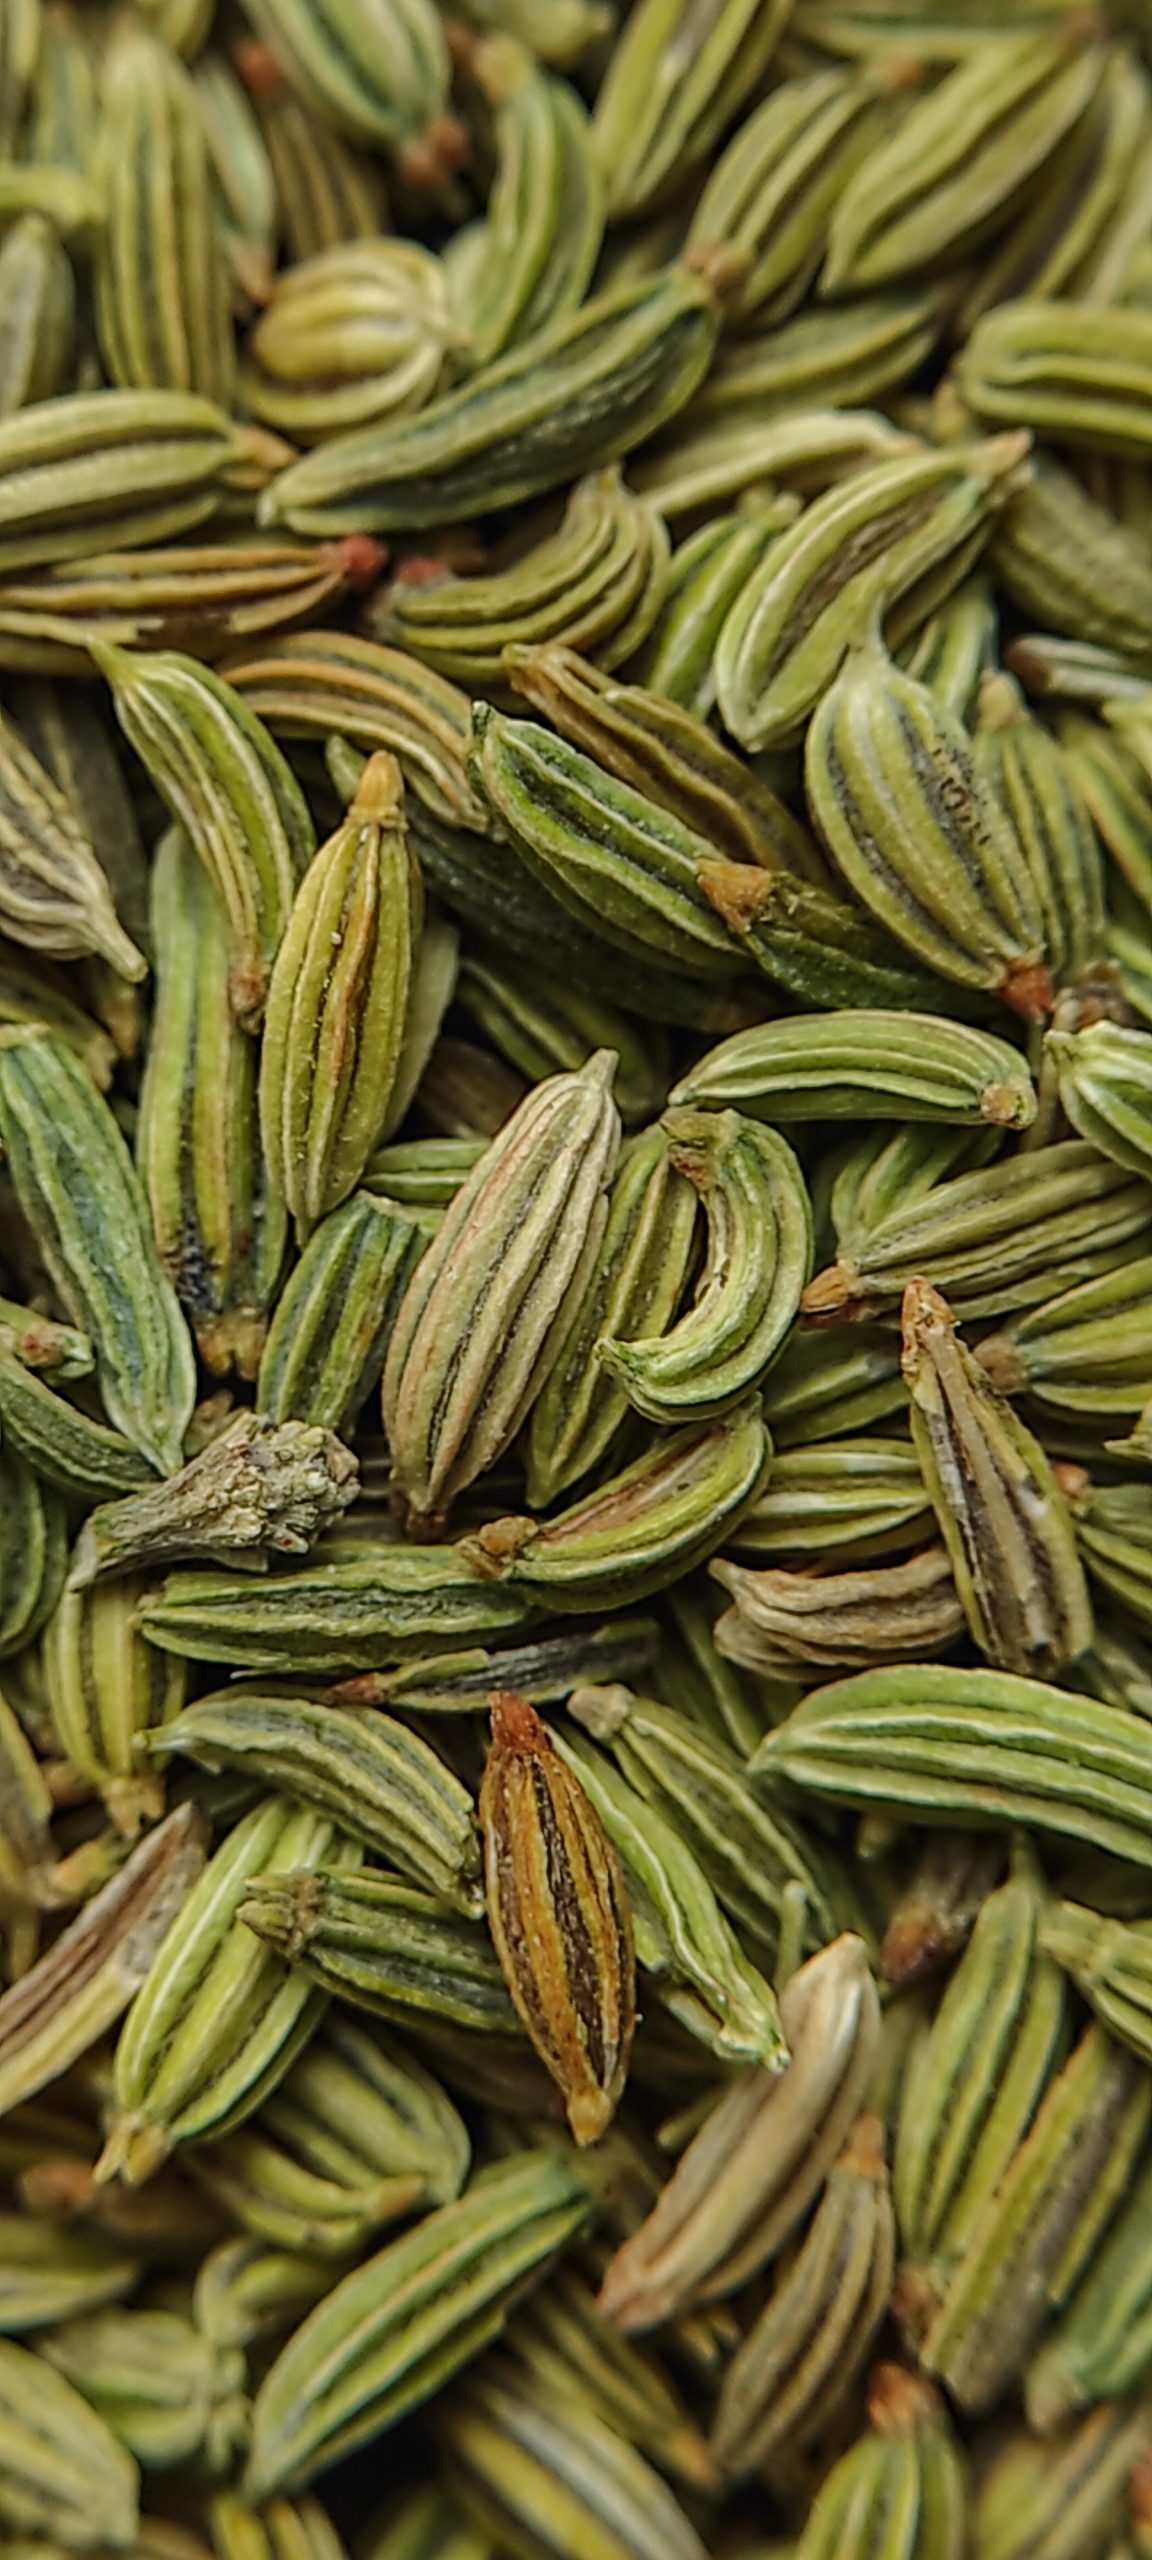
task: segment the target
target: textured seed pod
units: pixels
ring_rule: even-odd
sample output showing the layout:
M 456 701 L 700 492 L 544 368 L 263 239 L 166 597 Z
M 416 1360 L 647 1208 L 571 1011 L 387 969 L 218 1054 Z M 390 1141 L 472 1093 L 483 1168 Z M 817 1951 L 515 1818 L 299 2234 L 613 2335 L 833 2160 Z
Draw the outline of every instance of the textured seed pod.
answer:
M 179 1464 L 181 1439 L 195 1396 L 191 1347 L 173 1294 L 157 1263 L 142 1196 L 115 1121 L 83 1071 L 50 1033 L 0 1033 L 0 1119 L 9 1172 L 62 1301 L 94 1343 L 101 1391 L 110 1420 L 162 1471 Z
M 971 2242 L 1060 2064 L 1068 2027 L 1068 2003 L 1058 1968 L 1041 1947 L 1042 1887 L 1031 1857 L 1017 1853 L 1010 1878 L 987 1897 L 927 2033 L 913 2053 L 900 2099 L 894 2147 L 894 2199 L 903 2258 L 896 2301 L 901 2319 L 912 2336 L 920 2335 L 950 2271 Z
M 882 1201 L 874 1224 L 867 1203 L 859 1223 L 844 1230 L 840 1260 L 808 1284 L 802 1311 L 817 1318 L 890 1300 L 916 1275 L 945 1291 L 959 1319 L 1012 1312 L 1116 1268 L 1121 1251 L 1146 1235 L 1152 1196 L 1146 1184 L 1113 1165 L 1085 1142 L 1069 1139 L 998 1164 L 940 1179 L 906 1207 Z
M 81 2392 L 122 2443 L 148 2470 L 163 2469 L 199 2457 L 210 2473 L 229 2468 L 246 2434 L 245 2357 L 235 2348 L 218 2349 L 185 2315 L 172 2310 L 131 2308 L 100 2311 L 65 2322 L 44 2337 L 40 2350 L 50 2365 Z
M 884 134 L 886 119 L 879 85 L 848 71 L 831 70 L 783 82 L 742 124 L 715 165 L 699 199 L 689 237 L 697 242 L 722 239 L 748 250 L 752 263 L 732 306 L 741 319 L 780 320 L 802 300 L 822 261 L 830 217 L 848 180 Z
M 1092 1613 L 1071 1519 L 1042 1446 L 997 1392 L 973 1354 L 958 1340 L 949 1303 L 929 1283 L 911 1280 L 902 1302 L 903 1368 L 909 1388 L 912 1437 L 948 1553 L 970 1633 L 987 1659 L 1007 1671 L 1049 1677 L 1067 1668 L 1092 1640 Z
M 792 407 L 815 410 L 856 408 L 885 396 L 893 403 L 902 385 L 915 377 L 939 340 L 944 311 L 939 289 L 914 285 L 849 301 L 837 309 L 802 310 L 779 325 L 733 338 L 722 347 L 689 413 L 702 426 L 745 413 L 750 423 L 766 413 L 770 419 Z
M 869 2431 L 842 2455 L 822 2482 L 794 2551 L 793 2560 L 854 2560 L 866 2548 L 890 2560 L 962 2560 L 967 2546 L 967 2479 L 964 2458 L 948 2424 L 943 2403 L 928 2381 L 891 2364 L 880 2364 L 871 2375 L 868 2396 Z
M 710 859 L 707 839 L 635 786 L 608 776 L 593 759 L 534 722 L 508 719 L 487 705 L 475 706 L 469 774 L 495 821 L 542 883 L 585 927 L 610 926 L 621 950 L 691 974 L 730 975 L 736 965 L 731 938 L 698 884 L 700 867 Z
M 346 1434 L 379 1376 L 392 1326 L 404 1290 L 429 1233 L 429 1218 L 362 1189 L 318 1224 L 277 1300 L 256 1378 L 257 1409 L 276 1423 L 292 1419 Z
M 211 661 L 246 641 L 308 621 L 372 581 L 385 555 L 365 536 L 339 544 L 301 544 L 274 538 L 100 553 L 0 583 L 0 663 L 24 673 L 90 677 L 92 640 L 130 647 L 143 640 L 160 650 L 173 645 Z
M 915 449 L 857 472 L 814 501 L 778 538 L 745 585 L 721 632 L 715 659 L 719 705 L 726 728 L 750 751 L 797 739 L 859 632 L 863 614 L 882 597 L 888 607 L 930 569 L 963 553 L 1017 486 L 1027 448 L 1019 437 L 1004 436 L 984 444 L 931 453 Z
M 465 1182 L 413 1275 L 395 1323 L 384 1368 L 383 1409 L 397 1486 L 414 1516 L 435 1515 L 508 1445 L 549 1372 L 569 1307 L 583 1287 L 604 1232 L 605 1192 L 619 1143 L 619 1123 L 608 1093 L 613 1054 L 599 1051 L 578 1076 L 553 1077 L 527 1099 Z
M 351 634 L 328 630 L 312 635 L 295 635 L 227 663 L 228 678 L 254 714 L 279 735 L 325 740 L 339 735 L 367 752 L 385 748 L 397 758 L 407 787 L 441 817 L 479 829 L 486 824 L 484 813 L 467 782 L 464 769 L 470 719 L 468 698 L 453 684 L 406 653 Z
M 608 182 L 610 215 L 616 220 L 644 210 L 705 157 L 712 144 L 756 89 L 777 45 L 787 13 L 780 0 L 710 0 L 699 22 L 682 0 L 641 0 L 616 47 L 597 102 L 594 124 L 595 141 Z
M 715 852 L 737 861 L 824 881 L 821 857 L 791 810 L 695 714 L 673 708 L 657 689 L 610 680 L 567 648 L 553 645 L 505 651 L 504 667 L 511 682 L 574 746 L 582 749 L 619 782 L 632 787 L 691 826 Z
M 773 1123 L 795 1119 L 857 1118 L 865 1111 L 876 1118 L 988 1121 L 996 1126 L 1027 1127 L 1035 1114 L 1035 1097 L 1025 1061 L 1017 1051 L 987 1033 L 943 1017 L 847 1008 L 814 1018 L 799 1017 L 758 1025 L 737 1034 L 697 1061 L 670 1096 L 673 1105 L 689 1103 L 711 1109 L 734 1105 L 745 1115 Z
M 1043 912 L 1009 820 L 980 778 L 964 730 L 929 690 L 897 670 L 874 633 L 850 653 L 841 675 L 816 710 L 805 746 L 805 790 L 810 811 L 833 858 L 857 896 L 923 963 L 962 983 L 995 990 L 1031 1020 L 1049 1009 L 1051 990 L 1044 965 Z
M 287 468 L 263 501 L 264 517 L 306 531 L 400 530 L 452 522 L 529 498 L 616 458 L 658 430 L 692 396 L 710 362 L 719 326 L 718 296 L 709 274 L 685 265 L 596 296 L 413 417 L 338 438 Z M 0 436 L 0 533 L 2 537 L 3 440 Z
M 648 2329 L 695 2301 L 723 2294 L 753 2275 L 779 2251 L 817 2196 L 857 2114 L 879 2034 L 879 2008 L 861 1940 L 845 1934 L 791 1976 L 781 1998 L 781 2021 L 791 2056 L 782 2072 L 748 2071 L 731 2083 L 681 2156 L 648 2217 L 615 2253 L 601 2291 L 601 2308 L 625 2331 Z
M 154 1956 L 204 1863 L 204 1831 L 197 1812 L 185 1804 L 154 1829 L 36 1963 L 0 1997 L 0 2114 L 10 2111 L 64 2071 L 119 2019 L 144 1979 Z
M 396 761 L 381 753 L 371 759 L 345 820 L 310 863 L 293 904 L 270 980 L 260 1067 L 260 1116 L 265 1156 L 273 1179 L 304 1236 L 354 1189 L 376 1143 L 385 1133 L 398 1072 L 422 909 L 420 876 L 408 848 L 402 810 L 403 786 Z
M 930 1506 L 919 1463 L 912 1448 L 890 1438 L 857 1436 L 814 1447 L 800 1446 L 773 1459 L 770 1479 L 735 1524 L 726 1542 L 745 1554 L 791 1559 L 800 1564 L 828 1556 L 850 1565 L 875 1555 L 888 1560 L 896 1550 L 920 1545 L 932 1526 Z
M 294 87 L 319 115 L 355 140 L 394 153 L 422 139 L 446 107 L 449 66 L 444 32 L 431 0 L 339 0 L 324 11 L 296 0 L 260 0 L 250 13 L 277 62 L 284 64 Z
M 379 159 L 353 143 L 284 76 L 265 45 L 237 48 L 236 70 L 249 93 L 272 175 L 276 221 L 282 230 L 289 263 L 300 263 L 340 243 L 378 236 L 387 229 L 389 218 L 383 170 Z
M 746 1955 L 720 1909 L 708 1877 L 685 1836 L 598 1751 L 567 1733 L 554 1733 L 556 1747 L 594 1805 L 622 1864 L 632 1911 L 638 1964 L 675 2020 L 726 2064 L 757 2063 L 778 2070 L 785 2055 L 780 2023 L 772 1989 Z
M 678 545 L 671 558 L 661 610 L 637 664 L 645 687 L 689 712 L 704 723 L 716 702 L 715 651 L 723 625 L 745 582 L 781 530 L 796 517 L 799 502 L 786 491 L 765 501 L 749 495 L 738 512 L 714 517 Z
M 562 1611 L 628 1605 L 661 1589 L 719 1547 L 762 1484 L 771 1453 L 758 1398 L 754 1396 L 715 1420 L 658 1436 L 644 1456 L 547 1521 L 515 1516 L 495 1520 L 458 1542 L 457 1553 L 464 1564 L 541 1606 Z
M 914 102 L 898 131 L 850 177 L 833 215 L 824 283 L 828 292 L 856 291 L 953 260 L 981 239 L 1010 210 L 1014 196 L 1090 106 L 1108 58 L 1100 45 L 1085 40 L 1085 21 L 1074 18 L 1053 33 L 1022 34 L 991 57 L 979 49 L 970 64 L 958 67 L 922 100 Z
M 0 246 L 0 417 L 66 390 L 72 361 L 76 321 L 76 285 L 71 259 L 49 219 L 31 212 L 13 225 Z
M 1142 164 L 1148 128 L 1148 88 L 1143 70 L 1125 51 L 1110 52 L 1093 99 L 1046 162 L 1028 204 L 1009 225 L 964 301 L 962 327 L 965 334 L 986 308 L 1031 293 L 1087 295 L 1094 300 L 1113 300 L 1118 267 L 1124 263 L 1126 235 L 1142 193 Z M 1136 212 L 1135 230 L 1143 228 Z
M 164 541 L 217 513 L 225 494 L 225 476 L 246 453 L 245 437 L 211 401 L 177 391 L 102 391 L 67 394 L 51 403 L 36 402 L 0 423 L 0 571 L 4 576 L 111 547 Z
M 559 2560 L 574 2547 L 605 2555 L 614 2545 L 641 2560 L 705 2560 L 706 2547 L 667 2483 L 626 2436 L 578 2398 L 543 2392 L 535 2373 L 526 2375 L 500 2361 L 448 2399 L 439 2414 L 446 2449 L 448 2476 L 469 2510 L 508 2547 L 525 2549 L 525 2534 L 541 2560 Z
M 707 1254 L 693 1304 L 664 1334 L 627 1339 L 605 1334 L 597 1354 L 620 1380 L 631 1404 L 649 1420 L 666 1424 L 705 1419 L 730 1408 L 756 1384 L 793 1322 L 811 1261 L 812 1239 L 810 1203 L 797 1160 L 783 1138 L 738 1113 L 681 1109 L 665 1116 L 673 1169 L 686 1177 L 701 1200 L 707 1229 Z
M 916 1213 L 950 1180 L 989 1167 L 999 1148 L 994 1131 L 976 1132 L 947 1127 L 932 1129 L 911 1124 L 899 1130 L 873 1130 L 847 1146 L 832 1169 L 827 1213 L 839 1241 L 851 1245 L 900 1207 Z
M 655 2354 L 618 2334 L 597 2310 L 594 2290 L 578 2266 L 560 2267 L 510 2323 L 504 2342 L 508 2353 L 532 2388 L 551 2403 L 576 2400 L 614 2428 L 661 2469 L 693 2487 L 713 2489 L 718 2475 L 706 2445 L 679 2392 Z
M 143 1605 L 141 1623 L 147 1638 L 164 1649 L 257 1671 L 308 1675 L 377 1668 L 382 1659 L 402 1660 L 411 1653 L 478 1641 L 521 1627 L 530 1611 L 517 1590 L 502 1590 L 446 1548 L 383 1544 L 353 1551 L 305 1570 L 257 1579 L 250 1574 L 187 1572 L 170 1575 L 158 1596 Z
M 597 1687 L 581 1683 L 566 1703 L 573 1720 L 607 1746 L 626 1781 L 672 1824 L 692 1850 L 744 1942 L 762 1962 L 776 1961 L 790 1895 L 801 1902 L 799 1933 L 802 1951 L 826 1943 L 836 1930 L 836 1897 L 814 1848 L 764 1792 L 750 1784 L 742 1761 L 725 1741 L 702 1730 L 680 1712 L 618 1684 Z
M 509 1992 L 526 2032 L 561 2091 L 576 2143 L 593 2143 L 607 2129 L 623 2091 L 635 2022 L 634 1956 L 628 1894 L 615 1852 L 592 1803 L 558 1754 L 532 1706 L 513 1692 L 495 1692 L 492 1701 L 492 1734 L 479 1801 L 489 1922 Z
M 1022 2370 L 1051 2300 L 1061 2298 L 1061 2270 L 1080 2221 L 1087 2215 L 1093 2244 L 1123 2190 L 1148 2126 L 1150 2092 L 1137 2064 L 1095 2025 L 1086 2030 L 1063 2069 L 1048 2087 L 1031 2126 L 973 2232 L 966 2251 L 952 2272 L 919 2350 L 926 2369 L 940 2376 L 963 2409 L 976 2413 L 989 2409 Z M 1078 2250 L 1080 2272 L 1086 2252 Z
M 45 1631 L 43 1655 L 45 1689 L 56 1743 L 63 1757 L 100 1792 L 119 1827 L 132 1838 L 143 1820 L 154 1819 L 163 1811 L 163 1784 L 148 1765 L 148 1738 L 178 1714 L 186 1693 L 186 1670 L 177 1658 L 163 1656 L 140 1636 L 135 1616 L 147 1583 L 139 1579 L 125 1578 L 98 1590 L 64 1592 Z
M 517 2019 L 491 1944 L 470 1918 L 446 1905 L 440 1896 L 375 1873 L 356 1874 L 323 1868 L 250 1878 L 239 1912 L 246 1928 L 319 1989 L 391 2023 L 413 2027 L 451 2026 L 500 2037 L 503 2058 L 517 2032 Z
M 1061 1106 L 1075 1130 L 1113 1160 L 1144 1175 L 1152 1168 L 1152 1037 L 1144 1031 L 1101 1020 L 1073 1034 L 1054 1030 L 1047 1035 L 1044 1052 L 1055 1064 Z
M 66 959 L 98 952 L 127 979 L 143 977 L 146 963 L 117 917 L 107 879 L 79 814 L 12 722 L 0 720 L 0 923 L 21 945 Z
M 626 489 L 617 468 L 609 466 L 576 484 L 560 525 L 509 567 L 457 576 L 435 562 L 407 562 L 384 597 L 377 628 L 424 662 L 475 690 L 499 688 L 505 681 L 505 648 L 558 642 L 590 652 L 606 668 L 628 658 L 645 637 L 662 601 L 668 558 L 668 537 L 653 504 Z
M 456 2202 L 446 2204 L 339 2283 L 290 2339 L 265 2377 L 256 2396 L 246 2488 L 256 2498 L 301 2485 L 345 2450 L 385 2431 L 498 2333 L 512 2297 L 586 2221 L 593 2200 L 577 2173 L 558 2149 L 516 2153 L 482 2173 Z
M 237 1916 L 250 1877 L 264 1866 L 275 1872 L 318 1866 L 330 1855 L 355 1866 L 360 1850 L 334 1839 L 333 1825 L 284 1799 L 265 1797 L 226 1837 L 186 1899 L 160 1954 L 132 2004 L 116 2047 L 110 2131 L 98 2172 L 103 2179 L 117 2174 L 133 2185 L 146 2181 L 178 2142 L 227 2130 L 253 2112 L 286 2071 L 320 2013 L 319 1995 L 244 1929 Z
M 110 685 L 119 723 L 212 877 L 227 916 L 231 961 L 230 997 L 237 1020 L 250 1030 L 262 1020 L 270 970 L 284 932 L 297 880 L 311 859 L 315 840 L 303 795 L 274 743 L 234 690 L 213 672 L 175 653 L 135 654 L 99 642 L 94 651 Z
M 918 966 L 907 949 L 852 902 L 785 873 L 761 872 L 747 863 L 702 861 L 697 870 L 699 890 L 730 933 L 733 959 L 744 959 L 804 1005 L 820 1009 L 932 1011 L 942 1000 L 941 980 Z
M 186 1753 L 206 1768 L 251 1770 L 268 1787 L 332 1817 L 348 1833 L 419 1884 L 473 1915 L 480 1909 L 479 1855 L 471 1796 L 436 1752 L 408 1727 L 371 1709 L 355 1711 L 241 1683 L 196 1700 L 165 1730 L 164 1748 Z
M 668 520 L 676 520 L 710 504 L 750 503 L 762 490 L 765 480 L 783 482 L 785 490 L 812 496 L 827 490 L 834 482 L 870 464 L 915 450 L 915 439 L 870 410 L 786 409 L 761 420 L 753 405 L 730 416 L 697 421 L 691 412 L 650 444 L 630 465 L 631 482 L 655 499 Z
M 958 359 L 957 377 L 962 394 L 978 418 L 989 423 L 1026 427 L 1078 449 L 1146 459 L 1151 445 L 1147 401 L 1152 379 L 1152 312 L 1074 301 L 1026 298 L 1003 304 L 980 319 Z
M 194 2176 L 245 2230 L 278 2246 L 338 2256 L 363 2244 L 383 2223 L 448 2200 L 459 2192 L 468 2169 L 469 2143 L 463 2123 L 444 2091 L 411 2056 L 353 2020 L 334 2016 L 324 2023 L 255 2120 L 210 2145 L 196 2147 L 189 2156 Z
M 725 2373 L 710 2441 L 724 2472 L 739 2478 L 759 2469 L 776 2453 L 817 2437 L 851 2389 L 886 2311 L 893 2266 L 894 2236 L 882 2127 L 875 2115 L 860 2117 L 829 2176 L 821 2204 L 786 2275 L 777 2282 Z
M 759 1747 L 751 1768 L 840 1803 L 919 1811 L 930 1818 L 1023 1826 L 1098 1845 L 1143 1866 L 1150 1860 L 1146 1790 L 1152 1742 L 1141 1719 L 1088 1698 L 995 1670 L 898 1665 L 815 1690 Z
M 425 1137 L 391 1143 L 374 1151 L 366 1172 L 364 1187 L 373 1195 L 421 1215 L 436 1216 L 451 1202 L 485 1150 L 482 1141 L 438 1137 Z
M 0 2516 L 11 2534 L 59 2541 L 68 2551 L 131 2547 L 137 2529 L 139 2477 L 132 2455 L 79 2391 L 29 2350 L 6 2339 L 0 2340 L 0 2376 L 5 2412 L 0 2447 Z
M 1105 1918 L 1073 1902 L 1055 1902 L 1044 1915 L 1042 1934 L 1045 1948 L 1072 1977 L 1078 1989 L 1110 2032 L 1146 2061 L 1152 2051 L 1152 1939 L 1146 1924 Z
M 225 249 L 214 218 L 208 153 L 197 98 L 189 75 L 163 43 L 137 23 L 120 30 L 105 61 L 102 86 L 103 113 L 94 163 L 105 206 L 96 265 L 95 311 L 102 358 L 112 382 L 127 388 L 172 390 L 199 394 L 226 409 L 231 405 L 235 366 Z
M 1002 806 L 1023 856 L 1041 918 L 1045 950 L 1057 982 L 1073 979 L 1103 952 L 1105 927 L 1102 854 L 1093 823 L 1054 740 L 1028 713 L 1014 678 L 994 672 L 981 680 L 975 768 Z
M 235 1022 L 230 999 L 230 953 L 226 915 L 212 880 L 182 828 L 171 828 L 161 840 L 153 864 L 151 914 L 157 993 L 140 1099 L 135 1152 L 162 1263 L 186 1312 L 206 1366 L 216 1375 L 234 1367 L 249 1378 L 257 1365 L 285 1249 L 285 1208 L 268 1183 L 256 1120 L 256 1051 Z
M 1068 633 L 1073 640 L 1119 650 L 1141 666 L 1152 664 L 1152 569 L 1113 516 L 1046 452 L 1037 457 L 1032 478 L 1013 494 L 994 525 L 989 551 L 998 581 L 1020 613 L 1033 617 L 1045 632 Z
M 11 688 L 11 708 L 22 735 L 69 804 L 93 848 L 121 924 L 141 949 L 151 957 L 148 923 L 148 864 L 133 801 L 108 724 L 89 695 L 82 698 L 47 680 L 26 679 Z M 105 1022 L 121 1056 L 135 1055 L 141 1034 L 139 1000 L 116 960 L 95 954 L 84 962 L 86 999 Z
M 604 228 L 605 189 L 586 109 L 571 83 L 546 74 L 520 46 L 506 40 L 479 44 L 467 66 L 492 109 L 495 174 L 481 224 L 458 235 L 447 259 L 451 292 L 454 255 L 462 258 L 458 316 L 470 366 L 485 366 L 510 347 L 534 339 L 547 325 L 580 307 L 592 280 Z
M 287 269 L 276 281 L 249 340 L 239 388 L 247 411 L 299 444 L 311 444 L 374 419 L 420 408 L 437 388 L 451 339 L 445 280 L 438 260 L 413 241 L 382 239 L 341 243 Z
M 406 1713 L 433 1714 L 474 1711 L 484 1705 L 492 1691 L 512 1687 L 536 1706 L 563 1701 L 577 1682 L 590 1677 L 627 1676 L 645 1669 L 655 1657 L 658 1635 L 656 1621 L 648 1616 L 615 1617 L 606 1624 L 572 1622 L 566 1631 L 507 1647 L 467 1647 L 450 1654 L 419 1656 L 390 1672 L 372 1673 L 336 1683 L 326 1692 L 330 1703 L 358 1706 L 394 1706 Z
M 802 1678 L 826 1667 L 868 1668 L 885 1661 L 912 1656 L 920 1659 L 949 1649 L 965 1623 L 945 1547 L 933 1544 L 899 1564 L 844 1572 L 754 1571 L 731 1562 L 713 1564 L 712 1571 L 732 1594 L 734 1605 L 717 1620 L 716 1642 L 723 1655 L 755 1672 L 786 1678 Z
M 338 1439 L 315 1426 L 292 1422 L 276 1424 L 243 1408 L 191 1461 L 162 1484 L 99 1506 L 89 1514 L 76 1545 L 70 1576 L 71 1588 L 83 1588 L 101 1576 L 141 1565 L 152 1568 L 177 1558 L 201 1556 L 263 1570 L 270 1553 L 303 1554 L 355 1499 L 359 1461 Z
M 626 1146 L 609 1197 L 607 1220 L 596 1268 L 579 1300 L 575 1302 L 550 1374 L 534 1406 L 527 1437 L 529 1499 L 540 1508 L 587 1473 L 613 1446 L 630 1407 L 623 1387 L 596 1361 L 596 1344 L 605 1335 L 667 1320 L 674 1312 L 686 1280 L 695 1236 L 697 1211 L 694 1190 L 675 1169 L 665 1131 L 654 1128 Z
M 10 1455 L 21 1457 L 40 1481 L 83 1503 L 95 1495 L 125 1493 L 150 1481 L 153 1463 L 121 1433 L 91 1419 L 81 1407 L 67 1400 L 0 1344 L 0 1424 Z

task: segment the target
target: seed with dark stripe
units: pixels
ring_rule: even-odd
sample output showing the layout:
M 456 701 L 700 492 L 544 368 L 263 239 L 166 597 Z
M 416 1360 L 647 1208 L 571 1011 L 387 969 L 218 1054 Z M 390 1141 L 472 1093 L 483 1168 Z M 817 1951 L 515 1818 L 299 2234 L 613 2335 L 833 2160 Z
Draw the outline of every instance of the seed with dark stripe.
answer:
M 541 1719 L 522 1697 L 504 1690 L 491 1696 L 492 1741 L 480 1795 L 487 1908 L 492 1935 L 513 2002 L 530 2039 L 562 2092 L 572 2133 L 580 2145 L 594 2141 L 605 2131 L 622 2093 L 635 2021 L 635 1985 L 631 1917 L 621 1869 L 598 1815 L 578 1781 L 561 1760 Z

